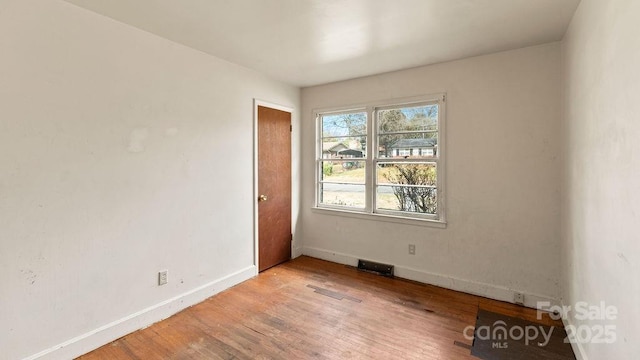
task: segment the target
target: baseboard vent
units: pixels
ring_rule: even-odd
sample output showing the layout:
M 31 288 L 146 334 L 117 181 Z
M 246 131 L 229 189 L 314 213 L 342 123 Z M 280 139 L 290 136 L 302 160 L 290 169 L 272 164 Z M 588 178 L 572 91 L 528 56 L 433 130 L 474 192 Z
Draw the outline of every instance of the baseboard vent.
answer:
M 386 264 L 378 263 L 366 260 L 359 259 L 357 268 L 362 271 L 365 271 L 389 277 L 394 277 L 394 266 Z

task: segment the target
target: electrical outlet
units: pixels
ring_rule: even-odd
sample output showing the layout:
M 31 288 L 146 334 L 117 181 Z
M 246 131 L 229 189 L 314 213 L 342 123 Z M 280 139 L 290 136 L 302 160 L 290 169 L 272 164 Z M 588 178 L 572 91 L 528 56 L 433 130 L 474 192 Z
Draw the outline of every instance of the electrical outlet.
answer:
M 524 305 L 524 295 L 523 293 L 515 292 L 514 295 L 514 303 L 520 305 Z
M 416 251 L 416 247 L 415 244 L 409 244 L 409 254 L 411 255 L 415 255 Z
M 158 285 L 160 286 L 168 283 L 168 270 L 163 270 L 158 273 Z

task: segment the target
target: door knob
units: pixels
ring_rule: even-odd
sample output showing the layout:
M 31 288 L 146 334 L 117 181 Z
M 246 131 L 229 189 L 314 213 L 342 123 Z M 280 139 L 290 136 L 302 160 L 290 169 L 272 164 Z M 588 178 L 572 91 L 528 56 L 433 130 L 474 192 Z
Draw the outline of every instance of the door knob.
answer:
M 260 195 L 258 199 L 259 202 L 267 201 L 267 199 L 268 199 L 266 195 Z

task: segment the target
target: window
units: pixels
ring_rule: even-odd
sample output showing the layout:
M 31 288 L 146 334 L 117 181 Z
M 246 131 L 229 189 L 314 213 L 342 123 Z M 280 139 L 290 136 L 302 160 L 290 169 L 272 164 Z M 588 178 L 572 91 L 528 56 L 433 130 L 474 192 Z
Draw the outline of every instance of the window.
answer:
M 366 206 L 366 181 L 367 165 L 365 160 L 367 151 L 367 115 L 364 111 L 332 113 L 320 115 L 320 129 L 321 159 L 318 164 L 319 168 L 319 175 L 318 184 L 319 192 L 318 205 L 335 206 L 364 210 Z
M 410 156 L 411 154 L 410 149 L 396 149 L 396 152 L 397 156 L 402 156 L 400 157 L 406 156 Z
M 317 144 L 317 208 L 404 218 L 413 218 L 444 222 L 444 161 L 442 155 L 444 151 L 444 94 L 415 101 L 400 101 L 388 104 L 374 104 L 357 109 L 317 112 L 318 129 Z

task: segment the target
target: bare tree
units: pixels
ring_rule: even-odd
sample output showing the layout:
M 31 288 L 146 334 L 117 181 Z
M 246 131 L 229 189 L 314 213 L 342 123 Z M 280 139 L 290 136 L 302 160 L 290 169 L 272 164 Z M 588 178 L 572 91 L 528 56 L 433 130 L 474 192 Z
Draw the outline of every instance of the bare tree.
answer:
M 399 210 L 413 212 L 435 214 L 437 211 L 437 194 L 435 188 L 425 186 L 435 186 L 436 182 L 436 171 L 435 167 L 422 164 L 401 164 L 395 163 L 391 165 L 390 171 L 385 173 L 383 177 L 391 183 L 406 186 L 392 186 L 393 192 L 397 199 L 399 204 Z

